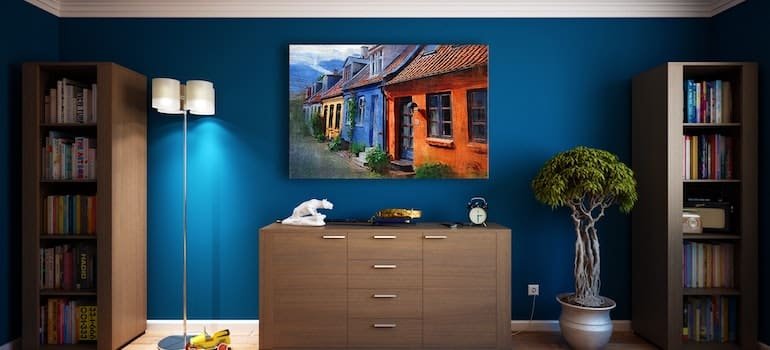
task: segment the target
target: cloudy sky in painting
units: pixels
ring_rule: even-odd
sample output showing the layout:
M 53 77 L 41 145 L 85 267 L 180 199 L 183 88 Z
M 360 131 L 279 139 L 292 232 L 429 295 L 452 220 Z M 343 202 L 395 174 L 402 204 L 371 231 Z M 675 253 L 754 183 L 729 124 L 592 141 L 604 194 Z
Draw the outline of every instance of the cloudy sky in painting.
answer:
M 324 73 L 332 73 L 320 66 L 319 62 L 330 60 L 345 60 L 348 56 L 355 55 L 360 55 L 360 50 L 361 46 L 372 46 L 365 44 L 349 44 L 345 45 L 290 45 L 289 50 L 289 64 L 301 64 L 309 66 L 318 71 Z

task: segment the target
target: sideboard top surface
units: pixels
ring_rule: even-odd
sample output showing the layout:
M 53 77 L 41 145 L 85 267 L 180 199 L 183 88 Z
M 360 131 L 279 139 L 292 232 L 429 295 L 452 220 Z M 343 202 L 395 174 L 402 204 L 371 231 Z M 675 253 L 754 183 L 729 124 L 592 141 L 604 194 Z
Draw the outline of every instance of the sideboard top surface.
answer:
M 425 223 L 407 224 L 375 225 L 359 224 L 340 224 L 332 223 L 325 226 L 317 227 L 305 226 L 285 225 L 278 223 L 273 223 L 260 229 L 261 232 L 328 232 L 353 231 L 370 231 L 374 230 L 403 231 L 431 231 L 476 232 L 511 231 L 508 227 L 493 223 L 488 223 L 487 227 L 481 226 L 464 226 L 453 229 L 446 226 L 441 223 L 431 222 L 423 222 Z

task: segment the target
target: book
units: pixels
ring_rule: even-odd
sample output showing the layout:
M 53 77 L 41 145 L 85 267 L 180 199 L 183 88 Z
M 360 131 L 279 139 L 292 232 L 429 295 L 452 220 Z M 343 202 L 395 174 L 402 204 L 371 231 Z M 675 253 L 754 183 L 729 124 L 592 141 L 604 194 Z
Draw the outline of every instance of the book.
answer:
M 78 330 L 78 341 L 96 341 L 98 337 L 97 318 L 97 306 L 93 305 L 80 305 L 77 310 Z
M 67 78 L 62 78 L 56 82 L 56 86 L 48 90 L 48 94 L 44 98 L 44 116 L 43 121 L 47 123 L 96 123 L 96 107 L 97 83 L 90 84 Z
M 86 243 L 80 243 L 77 248 L 76 275 L 75 284 L 77 289 L 90 289 L 94 288 L 95 266 L 95 254 L 94 256 L 95 248 L 93 245 Z
M 724 123 L 729 123 L 733 121 L 732 114 L 732 92 L 731 85 L 729 81 L 725 81 L 722 85 L 722 119 Z

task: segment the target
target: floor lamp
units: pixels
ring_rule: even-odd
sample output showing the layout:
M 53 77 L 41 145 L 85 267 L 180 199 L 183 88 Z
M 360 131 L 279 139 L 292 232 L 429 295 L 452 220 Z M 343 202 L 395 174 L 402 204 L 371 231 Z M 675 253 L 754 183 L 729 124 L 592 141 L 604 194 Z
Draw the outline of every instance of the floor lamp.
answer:
M 187 125 L 188 113 L 199 115 L 213 115 L 215 111 L 215 91 L 212 82 L 200 80 L 193 80 L 187 81 L 186 85 L 181 84 L 178 80 L 166 78 L 154 78 L 152 82 L 152 107 L 164 114 L 172 114 L 183 115 L 183 218 L 183 279 L 182 291 L 183 307 L 183 335 L 174 335 L 161 339 L 157 346 L 159 350 L 178 350 L 185 349 L 190 337 L 187 333 Z

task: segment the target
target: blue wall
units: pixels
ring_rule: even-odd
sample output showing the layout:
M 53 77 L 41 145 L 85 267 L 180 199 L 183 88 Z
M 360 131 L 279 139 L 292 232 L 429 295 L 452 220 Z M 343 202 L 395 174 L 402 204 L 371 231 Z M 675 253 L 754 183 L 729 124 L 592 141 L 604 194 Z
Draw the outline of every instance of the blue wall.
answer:
M 0 32 L 2 36 L 0 43 L 0 346 L 20 335 L 19 321 L 20 284 L 20 213 L 19 209 L 20 201 L 19 187 L 20 183 L 20 161 L 21 67 L 20 62 L 39 60 L 58 60 L 59 42 L 58 19 L 22 1 L 7 1 L 0 1 Z
M 759 98 L 760 104 L 759 127 L 759 158 L 759 178 L 767 180 L 770 169 L 770 163 L 767 159 L 770 155 L 770 141 L 767 137 L 770 133 L 770 90 L 768 86 L 770 82 L 770 16 L 770 1 L 751 0 L 718 16 L 713 22 L 712 29 L 715 38 L 714 53 L 721 58 L 728 60 L 739 60 L 754 61 L 759 63 Z M 770 302 L 767 298 L 770 293 L 770 257 L 767 253 L 770 249 L 770 227 L 764 219 L 770 214 L 770 208 L 765 200 L 770 196 L 770 188 L 765 181 L 760 181 L 759 195 L 760 201 L 760 215 L 759 248 L 760 255 L 759 270 L 759 311 L 760 319 L 759 330 L 760 340 L 770 345 Z
M 190 317 L 195 318 L 256 318 L 258 314 L 257 228 L 287 215 L 296 204 L 310 197 L 329 198 L 335 205 L 330 217 L 367 217 L 379 208 L 406 206 L 424 209 L 426 220 L 464 220 L 466 201 L 475 194 L 488 197 L 491 220 L 513 227 L 512 318 L 527 319 L 531 302 L 525 293 L 526 283 L 540 282 L 542 298 L 535 315 L 536 319 L 556 319 L 559 311 L 553 297 L 560 292 L 572 290 L 573 234 L 566 210 L 553 211 L 535 201 L 528 184 L 539 168 L 551 155 L 577 145 L 588 145 L 607 149 L 630 161 L 630 80 L 635 74 L 669 60 L 699 60 L 709 53 L 707 19 L 550 20 L 536 19 L 240 19 L 216 20 L 110 19 L 62 19 L 61 24 L 61 57 L 66 60 L 105 60 L 118 62 L 151 77 L 168 76 L 183 80 L 197 78 L 214 80 L 217 91 L 217 115 L 191 122 L 190 157 L 191 264 Z M 374 180 L 288 180 L 288 126 L 287 109 L 288 43 L 344 43 L 375 42 L 392 43 L 475 42 L 490 44 L 490 179 L 445 181 Z M 151 112 L 149 116 L 148 203 L 149 319 L 180 318 L 181 120 Z M 629 218 L 614 210 L 599 226 L 603 242 L 603 294 L 616 299 L 619 305 L 612 317 L 630 319 Z

